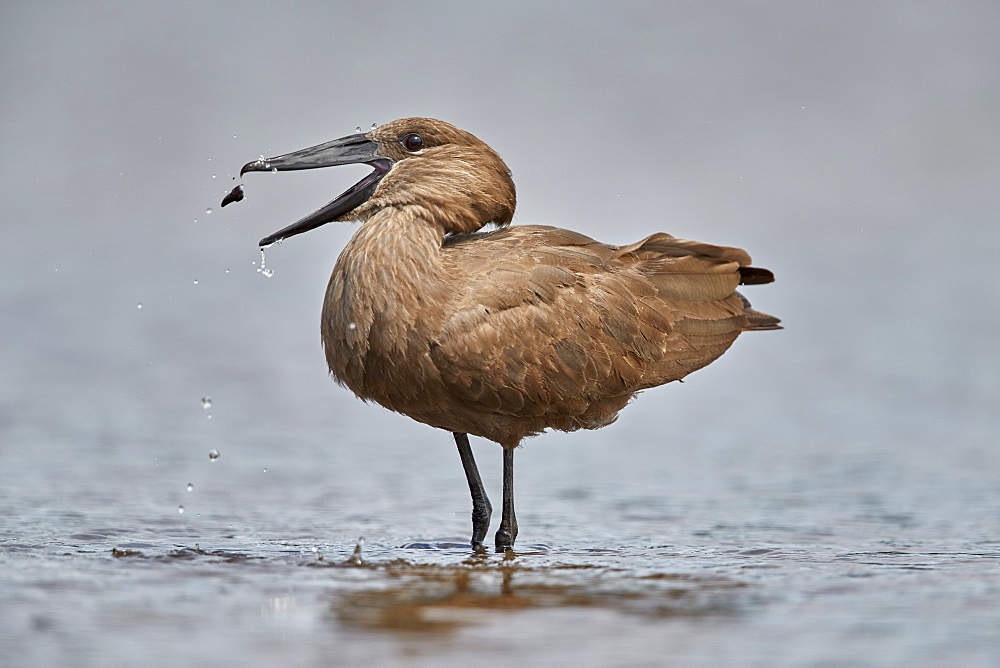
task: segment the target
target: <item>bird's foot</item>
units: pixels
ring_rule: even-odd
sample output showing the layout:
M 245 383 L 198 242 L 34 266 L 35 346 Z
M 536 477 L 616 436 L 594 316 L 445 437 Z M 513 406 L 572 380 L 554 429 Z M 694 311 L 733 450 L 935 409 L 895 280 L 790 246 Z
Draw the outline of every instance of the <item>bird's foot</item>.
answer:
M 499 553 L 504 553 L 512 548 L 516 537 L 516 526 L 514 527 L 512 532 L 508 526 L 501 525 L 496 534 L 495 538 L 496 552 Z

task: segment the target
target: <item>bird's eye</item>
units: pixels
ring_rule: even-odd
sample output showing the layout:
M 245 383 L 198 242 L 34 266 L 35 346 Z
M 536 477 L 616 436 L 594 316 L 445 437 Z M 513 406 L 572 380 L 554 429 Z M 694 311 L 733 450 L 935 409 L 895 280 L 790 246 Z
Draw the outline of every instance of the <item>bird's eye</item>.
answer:
M 420 135 L 416 133 L 410 133 L 403 138 L 401 143 L 407 151 L 414 152 L 418 151 L 424 147 L 424 141 Z

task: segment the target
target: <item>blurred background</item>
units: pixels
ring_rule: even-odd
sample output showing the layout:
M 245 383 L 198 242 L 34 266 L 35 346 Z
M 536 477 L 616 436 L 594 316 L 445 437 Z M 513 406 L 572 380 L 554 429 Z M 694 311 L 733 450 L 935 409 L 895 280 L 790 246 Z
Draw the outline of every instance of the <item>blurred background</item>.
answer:
M 435 116 L 472 132 L 498 150 L 513 171 L 520 201 L 514 223 L 560 225 L 611 243 L 629 243 L 655 232 L 745 248 L 778 282 L 745 290 L 757 308 L 784 318 L 785 331 L 744 335 L 719 362 L 678 384 L 646 392 L 607 430 L 533 438 L 519 453 L 520 540 L 529 545 L 593 540 L 613 545 L 686 544 L 719 521 L 739 527 L 732 540 L 780 541 L 767 527 L 834 527 L 835 543 L 878 538 L 997 545 L 1000 405 L 1000 290 L 994 267 L 1000 244 L 1000 6 L 994 2 L 804 3 L 754 2 L 368 2 L 2 2 L 0 9 L 0 309 L 0 532 L 8 546 L 33 544 L 39 557 L 62 551 L 67 534 L 104 536 L 102 550 L 131 533 L 184 531 L 188 542 L 222 533 L 329 542 L 348 552 L 361 532 L 389 549 L 411 540 L 467 535 L 467 494 L 451 437 L 357 400 L 327 377 L 317 322 L 329 271 L 354 228 L 334 224 L 267 250 L 267 279 L 256 241 L 325 203 L 365 174 L 367 167 L 247 176 L 245 201 L 219 209 L 244 162 L 309 146 L 399 117 Z M 473 447 L 498 501 L 499 450 L 481 441 Z M 623 508 L 651 506 L 664 513 L 619 524 Z M 37 646 L 29 630 L 7 628 L 21 648 Z M 986 639 L 982 657 L 1000 649 Z

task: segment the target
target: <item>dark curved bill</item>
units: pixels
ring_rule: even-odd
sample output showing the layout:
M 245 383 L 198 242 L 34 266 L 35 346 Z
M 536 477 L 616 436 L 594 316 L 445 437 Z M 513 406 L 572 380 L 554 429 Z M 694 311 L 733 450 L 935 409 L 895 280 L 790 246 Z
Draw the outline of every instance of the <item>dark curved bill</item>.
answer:
M 263 239 L 258 243 L 262 248 L 287 238 L 308 231 L 339 218 L 365 202 L 374 193 L 379 181 L 392 166 L 392 161 L 378 154 L 379 143 L 370 139 L 364 134 L 354 134 L 322 144 L 272 158 L 263 158 L 246 164 L 241 170 L 240 175 L 250 171 L 290 171 L 362 163 L 372 165 L 374 171 L 328 204 L 287 227 Z

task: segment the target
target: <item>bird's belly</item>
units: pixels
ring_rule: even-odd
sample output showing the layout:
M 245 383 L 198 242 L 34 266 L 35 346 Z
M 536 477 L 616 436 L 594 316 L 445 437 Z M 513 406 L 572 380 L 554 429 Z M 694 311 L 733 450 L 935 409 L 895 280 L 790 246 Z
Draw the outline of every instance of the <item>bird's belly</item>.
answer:
M 523 413 L 493 410 L 475 401 L 470 401 L 460 396 L 442 380 L 442 373 L 435 364 L 430 351 L 430 345 L 399 348 L 388 350 L 364 340 L 343 338 L 324 340 L 330 370 L 335 379 L 364 401 L 370 401 L 422 423 L 449 431 L 466 433 L 483 437 L 512 448 L 525 437 L 537 434 L 547 429 L 567 431 L 599 428 L 612 423 L 633 393 L 606 397 L 583 408 L 567 411 L 565 406 L 552 405 L 544 412 Z M 371 341 L 377 341 L 382 338 L 377 331 L 371 333 Z M 479 378 L 479 382 L 488 382 L 488 378 Z M 475 371 L 465 371 L 475 377 Z

